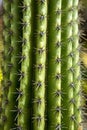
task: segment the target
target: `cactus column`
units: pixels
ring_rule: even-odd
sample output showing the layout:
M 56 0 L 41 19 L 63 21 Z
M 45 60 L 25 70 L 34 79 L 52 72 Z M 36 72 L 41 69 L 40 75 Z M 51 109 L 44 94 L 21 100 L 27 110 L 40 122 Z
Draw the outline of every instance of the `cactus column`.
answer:
M 48 116 L 47 114 L 48 119 L 47 124 L 48 122 L 47 126 L 47 129 L 50 130 L 57 129 L 61 129 L 61 2 L 63 1 L 59 0 L 50 0 L 48 4 L 48 17 L 49 15 L 48 20 L 48 78 L 47 95 L 47 99 L 48 97 L 47 102 L 48 100 L 47 105 L 47 110 L 48 108 L 47 112 Z
M 74 121 L 73 117 L 74 112 L 73 95 L 73 68 L 72 63 L 73 65 L 72 60 L 72 43 L 73 39 L 72 34 L 72 15 L 73 9 L 72 11 L 73 4 L 73 0 L 64 0 L 66 1 L 62 1 L 62 17 L 61 21 L 62 31 L 61 36 L 62 44 L 61 51 L 62 63 L 61 68 L 62 80 L 61 85 L 63 94 L 62 95 L 62 129 L 64 130 L 68 129 L 66 130 L 74 130 Z
M 47 0 L 43 1 L 44 0 L 40 0 L 38 1 L 37 1 L 36 5 L 37 13 L 36 30 L 36 54 L 35 61 L 36 59 L 35 68 L 35 80 L 33 84 L 34 90 L 33 109 L 33 129 L 36 130 L 44 130 L 45 128 L 45 79 L 46 73 L 45 75 L 46 67 L 46 42 L 47 20 Z
M 11 11 L 9 17 L 11 19 L 10 24 L 5 13 L 4 16 L 5 23 L 10 28 L 6 33 L 6 29 L 3 34 L 6 41 L 9 42 L 9 48 L 7 44 L 5 46 L 5 55 L 9 54 L 8 59 L 5 59 L 5 70 L 8 70 L 8 66 L 10 68 L 10 72 L 6 75 L 5 80 L 6 85 L 10 86 L 7 92 L 6 90 L 7 97 L 6 104 L 7 104 L 6 109 L 4 104 L 5 100 L 5 95 L 4 95 L 2 107 L 4 107 L 2 115 L 5 110 L 5 116 L 2 116 L 2 123 L 0 119 L 0 122 L 2 126 L 0 130 L 46 130 L 78 130 L 78 126 L 81 121 L 81 115 L 79 110 L 80 104 L 80 94 L 79 96 L 80 88 L 80 77 L 79 52 L 78 48 L 79 44 L 78 29 L 78 24 L 77 20 L 78 16 L 78 0 L 22 0 L 24 1 L 18 0 L 9 0 L 8 2 L 6 1 L 4 6 L 9 10 L 7 4 L 11 4 Z M 7 77 L 9 79 L 8 85 L 7 83 Z
M 21 7 L 23 14 L 22 24 L 23 30 L 22 47 L 22 54 L 20 56 L 21 60 L 20 58 L 21 68 L 21 72 L 22 76 L 21 74 L 20 85 L 20 89 L 18 91 L 18 99 L 17 97 L 18 103 L 18 111 L 19 109 L 20 113 L 19 112 L 17 116 L 18 118 L 18 127 L 21 129 L 26 130 L 30 130 L 30 108 L 31 110 L 30 103 L 31 88 L 31 84 L 32 72 L 31 73 L 32 68 L 31 63 L 32 65 L 32 41 L 31 37 L 32 33 L 31 35 L 32 27 L 32 7 L 33 3 L 32 0 L 24 0 L 23 3 L 23 5 Z
M 10 79 L 11 85 L 9 89 L 8 96 L 8 104 L 6 110 L 5 109 L 6 121 L 4 126 L 4 130 L 9 130 L 14 127 L 14 126 L 16 122 L 15 115 L 16 117 L 16 102 L 15 104 L 16 96 L 14 95 L 14 91 L 15 92 L 17 87 L 19 86 L 18 79 L 18 68 L 19 70 L 18 59 L 16 57 L 19 52 L 20 51 L 19 46 L 17 42 L 19 37 L 19 33 L 18 29 L 19 23 L 19 16 L 18 12 L 19 12 L 18 10 L 19 0 L 14 0 L 16 1 L 12 1 L 11 4 L 11 14 L 13 17 L 11 21 L 11 30 L 9 31 L 11 38 L 11 50 L 12 48 L 11 55 L 11 62 L 12 66 L 10 75 Z

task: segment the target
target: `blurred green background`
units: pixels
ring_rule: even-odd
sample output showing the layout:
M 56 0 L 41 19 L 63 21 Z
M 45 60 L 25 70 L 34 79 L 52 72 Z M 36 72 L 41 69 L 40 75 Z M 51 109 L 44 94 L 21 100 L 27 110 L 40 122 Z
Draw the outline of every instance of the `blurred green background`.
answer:
M 2 90 L 1 86 L 2 74 L 1 68 L 2 62 L 2 57 L 3 45 L 2 35 L 3 29 L 2 27 L 3 23 L 2 25 L 3 19 L 2 21 L 2 16 L 0 16 L 0 103 L 1 101 Z

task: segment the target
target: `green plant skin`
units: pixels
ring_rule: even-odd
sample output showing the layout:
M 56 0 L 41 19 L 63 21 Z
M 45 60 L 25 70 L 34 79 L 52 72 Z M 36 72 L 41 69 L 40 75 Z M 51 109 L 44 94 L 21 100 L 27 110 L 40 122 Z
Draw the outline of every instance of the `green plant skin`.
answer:
M 12 30 L 11 37 L 11 45 L 13 48 L 13 50 L 11 54 L 11 62 L 13 65 L 13 67 L 11 69 L 10 76 L 10 80 L 12 83 L 12 84 L 9 89 L 8 96 L 8 102 L 9 102 L 5 111 L 5 114 L 7 119 L 4 126 L 4 130 L 10 130 L 10 129 L 15 127 L 17 110 L 16 109 L 18 108 L 14 107 L 17 105 L 16 99 L 16 95 L 14 93 L 18 87 L 19 86 L 18 79 L 18 74 L 19 66 L 18 61 L 17 54 L 19 54 L 20 50 L 20 46 L 18 42 L 19 38 L 19 34 L 20 34 L 18 29 L 19 27 L 19 17 L 20 15 L 18 14 L 19 10 L 18 6 L 20 1 L 18 0 L 14 0 L 16 1 L 11 2 L 11 13 L 13 16 L 13 18 L 11 22 L 11 32 Z
M 49 130 L 57 129 L 57 127 L 61 126 L 61 45 L 57 45 L 58 43 L 61 44 L 61 2 L 63 1 L 59 0 L 50 0 L 48 4 L 48 13 L 49 17 L 48 22 L 48 52 L 48 78 L 47 95 L 47 112 L 48 116 L 46 117 L 48 117 L 47 128 Z M 57 79 L 57 74 L 60 77 L 58 78 Z M 58 110 L 59 108 L 59 112 Z M 57 94 L 58 93 L 60 94 Z
M 7 99 L 8 89 L 8 87 L 6 90 L 8 79 L 9 81 L 9 73 L 10 75 L 9 71 L 8 64 L 10 61 L 10 55 L 8 55 L 8 51 L 10 46 L 10 38 L 9 34 L 10 26 L 10 21 L 9 17 L 8 19 L 11 8 L 11 6 L 10 2 L 6 2 L 8 1 L 6 0 L 4 1 L 3 2 L 3 7 L 5 11 L 4 15 L 3 16 L 3 20 L 5 28 L 3 31 L 3 35 L 4 45 L 5 43 L 4 48 L 4 52 L 5 62 L 3 63 L 4 65 L 4 69 L 3 67 L 4 70 L 2 71 L 6 72 L 6 73 L 3 80 L 4 80 L 3 83 L 3 96 L 4 94 L 2 101 L 2 106 L 3 110 L 2 115 L 2 117 L 5 113 L 6 104 L 5 103 Z M 2 123 L 3 125 L 3 120 Z M 2 127 L 1 129 L 3 129 Z
M 63 126 L 62 130 L 66 130 L 67 127 L 67 130 L 74 130 L 74 122 L 73 118 L 74 110 L 74 105 L 72 101 L 73 97 L 73 89 L 72 85 L 73 79 L 73 71 L 72 60 L 72 56 L 70 55 L 72 52 L 72 39 L 73 41 L 72 36 L 72 12 L 73 0 L 64 0 L 66 1 L 62 1 L 62 15 L 61 22 L 62 30 L 61 37 L 62 43 L 61 52 L 62 62 L 61 69 L 62 79 L 61 83 L 62 91 L 63 95 L 62 93 L 62 118 L 63 116 L 62 121 L 62 128 Z
M 80 103 L 81 99 L 80 98 L 80 89 L 81 85 L 79 77 L 80 75 L 80 67 L 79 63 L 80 61 L 79 56 L 80 58 L 79 53 L 79 40 L 78 31 L 79 33 L 78 24 L 78 6 L 79 0 L 73 0 L 73 8 L 74 6 L 73 15 L 73 39 L 74 37 L 73 44 L 73 51 L 74 55 L 73 60 L 74 71 L 73 80 L 75 85 L 74 88 L 75 86 L 74 90 L 74 94 L 75 102 L 76 102 L 74 106 L 74 112 L 76 119 L 75 123 L 74 128 L 75 129 L 77 130 L 78 128 L 78 126 L 81 121 L 81 112 L 79 108 L 81 106 Z
M 77 5 L 78 7 L 78 0 L 36 0 L 38 1 L 30 0 L 23 0 L 22 7 L 20 7 L 21 1 L 19 0 L 13 0 L 11 3 L 11 13 L 13 17 L 11 21 L 11 30 L 13 33 L 8 36 L 6 33 L 7 40 L 11 38 L 11 45 L 13 48 L 11 55 L 11 62 L 13 65 L 9 74 L 9 78 L 12 83 L 9 89 L 8 94 L 8 103 L 5 110 L 5 115 L 7 119 L 4 123 L 4 127 L 0 128 L 0 130 L 14 130 L 18 129 L 29 130 L 46 130 L 44 129 L 51 130 L 78 130 L 78 123 L 81 122 L 81 115 L 78 109 L 80 105 L 80 95 L 78 95 L 80 88 L 80 81 L 77 76 L 80 76 L 80 66 L 76 64 L 79 62 L 79 52 L 77 48 L 79 44 L 78 41 L 78 25 L 77 21 L 78 16 L 77 11 L 78 13 Z M 17 53 L 18 54 L 25 57 L 19 61 Z M 26 39 L 25 43 L 18 38 L 22 35 L 22 39 Z M 23 8 L 23 16 L 20 16 L 20 12 Z M 34 64 L 34 71 L 32 75 L 33 64 Z M 37 51 L 33 55 L 33 49 Z M 20 18 L 23 21 L 20 25 Z M 46 48 L 48 48 L 48 52 L 46 52 Z M 35 37 L 33 36 L 36 30 Z M 5 53 L 8 53 L 7 48 Z M 7 60 L 6 63 L 6 69 L 7 67 Z M 48 70 L 46 70 L 46 63 L 47 67 Z M 46 30 L 48 25 L 48 31 Z M 45 84 L 47 79 L 47 85 Z M 22 29 L 20 32 L 20 27 Z M 73 54 L 74 52 L 74 58 L 72 54 Z M 47 121 L 44 120 L 47 118 Z M 75 98 L 75 102 L 73 101 Z M 1 119 L 0 123 L 2 123 Z M 31 56 L 34 55 L 35 57 Z M 34 24 L 35 21 L 35 26 Z M 5 36 L 5 31 L 4 34 Z M 47 38 L 48 35 L 48 40 Z M 45 89 L 46 86 L 46 91 Z
M 25 73 L 24 74 L 24 76 L 20 81 L 20 92 L 21 90 L 23 95 L 22 96 L 18 95 L 20 96 L 18 100 L 18 108 L 21 109 L 22 113 L 18 115 L 18 126 L 19 126 L 24 130 L 30 130 L 30 108 L 31 110 L 30 103 L 31 87 L 31 82 L 32 74 L 31 70 L 32 58 L 32 50 L 31 37 L 32 21 L 32 0 L 24 0 L 23 2 L 23 6 L 29 7 L 27 9 L 23 11 L 23 19 L 22 21 L 27 23 L 28 24 L 24 27 L 23 28 L 23 39 L 26 39 L 26 43 L 23 45 L 22 46 L 22 56 L 25 56 L 25 58 L 26 59 L 22 60 L 21 65 L 21 72 Z
M 47 20 L 47 0 L 46 0 L 43 2 L 39 1 L 37 1 L 36 5 L 37 11 L 37 15 L 36 32 L 36 54 L 35 61 L 36 59 L 35 68 L 35 77 L 34 84 L 33 88 L 34 86 L 34 90 L 33 107 L 33 130 L 44 130 L 45 126 L 45 79 L 46 73 L 45 75 L 46 67 L 46 42 Z M 41 100 L 41 104 L 40 102 L 39 100 Z

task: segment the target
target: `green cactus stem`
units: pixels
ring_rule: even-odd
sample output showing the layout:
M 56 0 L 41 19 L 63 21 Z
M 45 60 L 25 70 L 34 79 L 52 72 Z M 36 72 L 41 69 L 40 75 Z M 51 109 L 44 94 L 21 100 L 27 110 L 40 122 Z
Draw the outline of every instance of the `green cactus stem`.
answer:
M 74 37 L 73 42 L 73 55 L 74 53 L 73 62 L 74 71 L 73 78 L 74 78 L 73 81 L 75 85 L 74 87 L 74 91 L 75 103 L 74 108 L 75 120 L 75 124 L 74 129 L 75 129 L 77 130 L 79 125 L 80 122 L 81 124 L 81 110 L 78 108 L 81 106 L 80 103 L 81 99 L 80 101 L 80 94 L 81 88 L 80 90 L 81 85 L 80 80 L 81 76 L 80 78 L 80 63 L 79 65 L 80 61 L 79 56 L 80 58 L 79 53 L 79 37 L 78 32 L 79 34 L 78 23 L 78 4 L 79 0 L 73 0 L 73 39 Z
M 8 104 L 5 111 L 6 121 L 5 120 L 4 130 L 9 130 L 14 127 L 14 126 L 16 122 L 16 117 L 15 117 L 17 112 L 16 107 L 17 102 L 16 101 L 16 97 L 14 93 L 18 87 L 19 85 L 18 80 L 18 76 L 21 74 L 18 74 L 19 66 L 18 62 L 18 58 L 16 58 L 20 51 L 20 46 L 17 41 L 19 40 L 19 17 L 20 15 L 18 14 L 19 10 L 18 4 L 19 6 L 19 0 L 14 0 L 16 1 L 12 1 L 11 4 L 11 14 L 13 17 L 11 21 L 11 29 L 9 30 L 9 34 L 11 37 L 11 50 L 12 48 L 11 55 L 11 61 L 12 67 L 10 73 L 10 79 L 11 85 L 9 89 L 8 96 Z
M 57 128 L 61 129 L 61 0 L 52 0 L 47 4 L 49 5 L 48 8 L 48 13 L 49 17 L 48 22 L 48 60 L 49 58 L 48 63 L 48 85 L 47 92 L 48 90 L 47 94 L 48 102 L 46 103 L 48 103 L 47 107 L 48 111 L 47 112 L 48 116 L 47 127 L 48 130 L 59 129 Z
M 80 110 L 81 106 L 80 91 L 80 84 L 81 78 L 79 55 L 79 38 L 78 31 L 79 33 L 78 24 L 78 6 L 79 0 L 26 0 L 20 1 L 22 0 L 4 0 L 5 13 L 3 17 L 4 19 L 4 23 L 5 27 L 3 32 L 5 45 L 5 57 L 4 64 L 5 62 L 4 69 L 8 73 L 4 75 L 4 81 L 5 85 L 2 90 L 4 90 L 3 95 L 2 107 L 0 107 L 0 112 L 2 111 L 0 122 L 0 130 L 61 130 L 78 130 L 79 126 L 81 122 L 81 112 Z M 9 89 L 7 91 L 7 85 Z
M 36 130 L 36 129 L 39 130 L 44 130 L 45 126 L 45 79 L 46 73 L 45 75 L 46 67 L 46 42 L 47 20 L 47 0 L 44 1 L 40 0 L 38 1 L 37 1 L 36 5 L 37 13 L 36 30 L 36 54 L 35 61 L 36 59 L 35 68 L 35 79 L 33 84 L 34 90 L 33 107 L 33 119 L 32 117 L 33 121 L 33 129 Z
M 73 39 L 72 34 L 72 15 L 73 9 L 72 11 L 73 4 L 73 0 L 64 0 L 66 1 L 62 1 L 62 16 L 61 21 L 62 31 L 61 35 L 62 45 L 61 53 L 62 61 L 61 69 L 62 81 L 61 83 L 62 91 L 62 118 L 63 116 L 62 121 L 62 129 L 65 130 L 65 129 L 70 130 L 74 130 L 74 106 L 73 99 L 74 101 L 73 92 L 73 73 L 74 69 L 73 71 L 72 60 L 72 43 Z
M 31 41 L 32 42 L 31 38 L 32 24 L 32 0 L 26 1 L 28 0 L 24 0 L 23 3 L 23 5 L 21 6 L 23 13 L 23 18 L 22 22 L 23 28 L 23 37 L 22 42 L 23 40 L 22 47 L 22 53 L 20 63 L 21 61 L 21 73 L 23 74 L 23 78 L 20 79 L 20 90 L 18 90 L 19 95 L 18 96 L 17 101 L 18 99 L 18 108 L 21 112 L 18 116 L 18 126 L 22 128 L 24 130 L 30 130 L 30 114 L 31 116 L 30 112 L 31 108 L 30 106 L 31 84 L 31 80 L 32 74 L 31 69 L 32 71 L 31 67 L 32 69 L 31 65 L 32 61 L 32 45 Z

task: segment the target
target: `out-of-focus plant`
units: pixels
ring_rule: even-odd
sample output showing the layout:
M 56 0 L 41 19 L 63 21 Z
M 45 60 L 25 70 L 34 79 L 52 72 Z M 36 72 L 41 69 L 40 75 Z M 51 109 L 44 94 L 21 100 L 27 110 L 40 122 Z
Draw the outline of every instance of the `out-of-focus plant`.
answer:
M 3 78 L 1 68 L 0 71 L 0 82 L 1 82 Z

